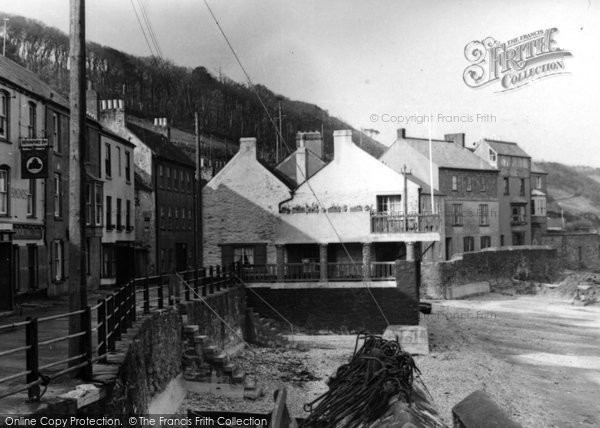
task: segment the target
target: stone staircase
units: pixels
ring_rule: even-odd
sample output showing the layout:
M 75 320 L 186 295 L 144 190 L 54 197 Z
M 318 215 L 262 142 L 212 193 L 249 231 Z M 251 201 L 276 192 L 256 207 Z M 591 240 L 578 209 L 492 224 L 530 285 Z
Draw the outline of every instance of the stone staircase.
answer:
M 253 308 L 249 307 L 247 309 L 247 331 L 248 341 L 260 346 L 273 348 L 276 347 L 289 349 L 292 345 L 284 334 L 288 333 L 289 327 L 283 325 L 277 321 L 260 315 Z
M 243 392 L 243 398 L 256 399 L 262 395 L 262 390 L 255 379 L 247 376 L 235 363 L 229 355 L 212 343 L 209 337 L 199 333 L 200 329 L 198 325 L 185 324 L 185 315 L 183 329 L 184 347 L 182 359 L 184 378 L 190 387 L 189 389 L 197 392 L 228 393 L 239 396 Z

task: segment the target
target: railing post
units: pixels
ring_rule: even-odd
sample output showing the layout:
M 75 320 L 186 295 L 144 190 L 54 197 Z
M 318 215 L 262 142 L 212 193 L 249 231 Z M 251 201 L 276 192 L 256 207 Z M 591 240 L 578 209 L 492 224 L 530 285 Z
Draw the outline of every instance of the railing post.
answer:
M 107 328 L 106 305 L 106 299 L 99 299 L 98 302 L 99 305 L 97 311 L 98 333 L 98 355 L 101 356 L 107 353 Z M 102 362 L 106 362 L 106 357 L 103 357 L 99 360 Z
M 159 275 L 158 283 L 159 281 L 158 288 L 158 307 L 159 309 L 163 309 L 164 308 L 164 304 L 163 299 L 164 299 L 163 290 L 162 275 Z
M 144 308 L 143 310 L 144 314 L 149 314 L 150 310 L 150 301 L 149 284 L 149 280 L 148 276 L 146 276 L 144 284 L 144 292 L 143 296 Z
M 113 333 L 114 341 L 121 340 L 121 325 L 120 318 L 121 314 L 120 303 L 120 292 L 118 291 L 115 293 L 113 293 L 113 327 L 114 335 Z
M 186 280 L 182 285 L 183 286 L 185 290 L 184 295 L 185 301 L 190 301 L 191 296 L 190 292 L 191 293 L 189 285 L 192 280 L 193 277 L 195 281 L 195 275 L 192 271 L 192 275 L 188 275 L 188 279 L 187 277 Z
M 120 307 L 121 333 L 124 334 L 127 332 L 128 326 L 128 322 L 127 305 L 128 301 L 127 290 L 126 286 L 120 289 L 119 292 L 121 295 L 120 303 L 121 303 Z
M 37 381 L 39 378 L 39 374 L 38 370 L 39 364 L 38 341 L 38 323 L 37 318 L 31 318 L 29 316 L 26 320 L 30 322 L 26 326 L 26 345 L 28 348 L 26 351 L 26 369 L 29 373 L 26 376 L 26 380 L 27 384 Z M 30 401 L 38 401 L 40 396 L 40 388 L 38 384 L 28 387 L 28 396 Z
M 198 294 L 199 290 L 199 269 L 195 269 L 194 274 L 194 284 L 195 296 Z
M 168 296 L 167 302 L 168 300 L 168 306 L 173 306 L 174 304 L 175 286 L 174 281 L 173 274 L 172 274 L 168 277 L 169 281 L 167 288 Z
M 93 368 L 92 357 L 93 359 L 92 323 L 91 308 L 88 306 L 86 306 L 83 311 L 82 318 L 82 326 L 85 330 L 85 334 L 82 339 L 83 339 L 84 345 L 83 347 L 85 355 L 85 359 L 87 363 L 84 367 L 82 371 L 82 376 L 85 381 L 91 381 L 93 376 Z
M 206 276 L 206 268 L 202 268 L 202 274 L 200 278 L 201 284 L 202 289 L 201 292 L 202 297 L 206 297 L 207 293 Z
M 220 291 L 221 287 L 221 267 L 222 266 L 218 265 L 216 267 L 216 275 L 215 273 L 216 281 L 216 291 Z
M 131 307 L 130 305 L 131 309 L 130 317 L 131 323 L 130 327 L 134 326 L 133 325 L 136 321 L 137 316 L 136 311 L 136 284 L 135 280 L 131 280 L 131 303 L 130 301 Z
M 106 299 L 106 310 L 107 316 L 106 314 L 107 326 L 107 342 L 108 350 L 111 352 L 115 350 L 115 312 L 114 307 L 115 309 L 115 304 L 114 293 L 110 299 Z
M 209 268 L 209 291 L 208 289 L 209 294 L 212 294 L 214 291 L 214 283 L 213 285 L 214 279 L 214 269 L 212 265 Z

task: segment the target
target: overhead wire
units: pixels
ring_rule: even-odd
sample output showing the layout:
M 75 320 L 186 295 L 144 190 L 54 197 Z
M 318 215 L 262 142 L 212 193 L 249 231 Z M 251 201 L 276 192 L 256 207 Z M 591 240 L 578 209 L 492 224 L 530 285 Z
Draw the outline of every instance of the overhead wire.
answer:
M 275 131 L 289 152 L 293 152 L 277 126 L 274 119 L 265 104 L 255 86 L 250 76 L 239 57 L 211 8 L 207 0 L 203 0 L 209 12 L 233 55 L 245 76 L 248 82 L 250 88 L 254 93 L 258 99 Z M 303 171 L 299 170 L 303 179 L 316 201 L 318 205 L 323 211 L 327 220 L 353 267 L 356 269 L 357 265 L 350 253 L 341 236 L 332 221 L 309 181 Z M 391 324 L 369 286 L 363 278 L 362 282 L 370 295 L 378 310 L 388 326 Z

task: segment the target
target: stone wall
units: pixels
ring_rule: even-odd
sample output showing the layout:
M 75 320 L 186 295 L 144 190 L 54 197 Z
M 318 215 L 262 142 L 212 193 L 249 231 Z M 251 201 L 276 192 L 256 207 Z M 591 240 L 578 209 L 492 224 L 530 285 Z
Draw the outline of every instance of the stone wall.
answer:
M 437 298 L 445 298 L 447 294 L 447 287 L 483 281 L 493 282 L 498 280 L 516 277 L 544 282 L 550 281 L 555 278 L 559 268 L 556 249 L 544 246 L 519 246 L 487 249 L 477 252 L 464 253 L 461 257 L 449 261 L 434 263 L 423 262 L 421 269 L 422 276 L 421 293 L 422 297 Z
M 393 325 L 417 325 L 419 321 L 419 305 L 418 289 L 416 285 L 416 266 L 415 262 L 396 261 L 397 270 L 396 287 L 382 288 L 339 288 L 332 282 L 321 288 L 288 289 L 284 288 L 253 288 L 247 291 L 248 306 L 252 307 L 262 315 L 281 322 L 281 317 L 268 306 L 261 298 L 265 300 L 300 330 L 308 332 L 330 331 L 339 332 L 356 332 L 365 331 L 381 334 L 388 325 L 376 304 L 380 306 L 389 323 Z
M 188 324 L 197 324 L 200 328 L 199 334 L 209 336 L 212 342 L 220 348 L 224 349 L 233 347 L 241 343 L 240 337 L 243 337 L 245 329 L 246 305 L 246 293 L 242 285 L 217 292 L 204 298 L 207 304 L 217 312 L 234 331 L 227 327 L 202 301 L 184 302 L 185 307 L 185 311 L 188 317 Z
M 572 269 L 584 268 L 589 269 L 600 269 L 600 234 L 596 233 L 548 233 L 541 238 L 543 244 L 557 249 L 557 253 L 564 267 Z

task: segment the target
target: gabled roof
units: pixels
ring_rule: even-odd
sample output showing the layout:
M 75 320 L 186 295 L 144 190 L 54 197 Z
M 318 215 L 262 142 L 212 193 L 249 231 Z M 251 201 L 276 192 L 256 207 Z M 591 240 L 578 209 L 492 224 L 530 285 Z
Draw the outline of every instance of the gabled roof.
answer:
M 472 170 L 496 170 L 486 162 L 466 148 L 462 147 L 455 143 L 443 140 L 432 140 L 432 148 L 433 162 L 437 165 L 442 168 L 467 169 Z M 416 138 L 397 139 L 394 144 L 404 142 L 427 158 L 429 160 L 429 140 Z
M 407 178 L 408 180 L 413 182 L 420 186 L 421 189 L 423 194 L 431 194 L 430 188 L 429 184 L 412 175 L 408 175 Z M 444 194 L 439 191 L 440 190 L 434 189 L 434 196 L 443 196 Z
M 127 124 L 127 128 L 133 133 L 145 144 L 153 151 L 155 155 L 171 161 L 183 164 L 188 166 L 195 167 L 195 163 L 186 155 L 163 135 L 136 125 L 128 121 Z
M 286 158 L 274 167 L 283 174 L 287 176 L 298 185 L 305 181 L 315 174 L 327 164 L 326 162 L 306 147 L 305 151 L 306 157 L 306 177 L 295 177 L 296 163 L 296 157 L 298 153 L 298 148 Z M 284 172 L 288 167 L 293 170 L 295 179 Z
M 0 56 L 0 78 L 12 83 L 30 93 L 38 96 L 48 101 L 53 102 L 69 109 L 69 101 L 61 95 L 46 83 L 41 80 L 39 76 L 6 57 Z
M 497 152 L 497 154 L 510 156 L 525 157 L 530 158 L 530 156 L 523 150 L 519 147 L 517 143 L 498 140 L 488 139 L 484 139 L 489 145 L 493 149 Z
M 257 158 L 257 161 L 266 169 L 278 179 L 291 190 L 296 187 L 296 183 L 290 178 L 275 168 L 270 165 L 265 161 Z
M 532 162 L 531 167 L 531 173 L 539 174 L 543 174 L 547 175 L 548 173 L 537 164 Z

